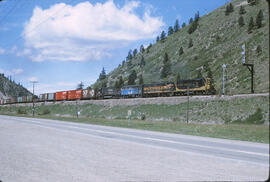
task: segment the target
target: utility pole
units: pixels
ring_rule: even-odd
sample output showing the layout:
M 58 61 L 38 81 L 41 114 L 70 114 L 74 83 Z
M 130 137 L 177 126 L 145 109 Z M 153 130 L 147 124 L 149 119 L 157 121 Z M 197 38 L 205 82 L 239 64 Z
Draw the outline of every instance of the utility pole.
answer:
M 32 115 L 34 118 L 35 110 L 34 97 L 34 89 L 35 83 L 39 83 L 36 81 L 31 81 L 31 82 L 33 85 L 33 89 L 32 102 Z
M 254 93 L 254 64 L 246 63 L 246 54 L 245 47 L 246 47 L 244 43 L 242 46 L 242 53 L 241 51 L 242 57 L 242 62 L 243 66 L 247 66 L 247 67 L 251 74 L 251 93 Z
M 187 89 L 187 114 L 186 112 L 187 125 L 189 122 L 189 93 L 190 85 L 189 81 L 190 77 L 190 72 L 186 74 L 189 74 L 188 78 Z
M 222 92 L 224 96 L 225 94 L 225 85 L 224 87 L 225 83 L 225 74 L 226 64 L 224 64 L 222 65 L 223 71 L 223 89 Z

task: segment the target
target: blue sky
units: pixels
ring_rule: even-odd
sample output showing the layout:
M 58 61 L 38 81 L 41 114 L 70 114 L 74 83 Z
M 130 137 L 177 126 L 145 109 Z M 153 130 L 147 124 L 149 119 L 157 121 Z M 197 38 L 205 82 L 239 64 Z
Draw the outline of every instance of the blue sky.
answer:
M 91 85 L 98 78 L 103 66 L 107 73 L 111 71 L 126 58 L 128 51 L 135 48 L 139 49 L 140 45 L 148 45 L 155 42 L 156 37 L 163 30 L 167 31 L 169 26 L 173 26 L 177 18 L 181 26 L 183 22 L 187 22 L 198 10 L 201 16 L 215 9 L 228 2 L 227 0 L 210 0 L 206 1 L 198 0 L 190 0 L 186 1 L 180 0 L 149 0 L 139 1 L 117 0 L 95 0 L 91 1 L 79 0 L 6 0 L 0 3 L 0 72 L 12 77 L 17 83 L 19 82 L 31 91 L 31 85 L 30 81 L 35 80 L 39 81 L 36 87 L 37 94 L 48 92 L 53 92 L 63 90 L 71 90 L 76 88 L 77 84 L 81 81 L 87 86 Z

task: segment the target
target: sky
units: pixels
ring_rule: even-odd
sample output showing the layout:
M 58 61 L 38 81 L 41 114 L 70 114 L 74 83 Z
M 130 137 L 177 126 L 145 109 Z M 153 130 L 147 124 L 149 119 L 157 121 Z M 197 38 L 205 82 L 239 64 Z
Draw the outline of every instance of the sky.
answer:
M 118 66 L 126 57 L 129 50 L 139 49 L 141 45 L 147 46 L 154 42 L 163 29 L 167 34 L 168 26 L 173 26 L 178 18 L 180 26 L 184 21 L 185 23 L 199 11 L 200 17 L 225 4 L 229 0 L 142 0 L 135 1 L 123 0 L 92 0 L 88 1 L 84 0 L 5 0 L 0 3 L 0 72 L 5 74 L 31 91 L 32 87 L 31 81 L 39 81 L 35 86 L 35 94 L 47 93 L 59 91 L 76 89 L 77 85 L 82 81 L 85 86 L 89 86 L 96 81 L 103 67 L 108 73 Z

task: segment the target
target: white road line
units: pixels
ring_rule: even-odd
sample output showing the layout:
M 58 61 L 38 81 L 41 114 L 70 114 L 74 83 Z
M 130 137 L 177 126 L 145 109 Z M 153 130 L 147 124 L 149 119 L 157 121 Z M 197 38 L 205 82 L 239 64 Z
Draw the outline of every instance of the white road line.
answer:
M 194 146 L 196 147 L 200 147 L 212 149 L 220 149 L 226 151 L 233 152 L 237 152 L 249 154 L 255 155 L 268 156 L 270 155 L 268 154 L 266 154 L 254 152 L 250 152 L 241 150 L 237 150 L 229 149 L 221 147 L 215 147 L 202 145 L 196 144 L 192 144 L 183 142 L 167 140 L 163 139 L 159 139 L 148 137 L 143 137 L 126 134 L 113 132 L 109 131 L 97 130 L 98 129 L 83 128 L 74 126 L 70 126 L 66 125 L 64 126 L 60 124 L 54 124 L 50 123 L 51 126 L 62 126 L 68 128 L 72 128 L 79 129 L 87 131 L 92 131 L 102 133 L 115 135 L 119 135 L 136 138 L 141 139 L 156 141 L 163 142 L 179 144 Z M 41 124 L 43 125 L 43 123 L 38 121 L 24 120 L 34 123 Z M 48 124 L 47 122 L 46 124 Z

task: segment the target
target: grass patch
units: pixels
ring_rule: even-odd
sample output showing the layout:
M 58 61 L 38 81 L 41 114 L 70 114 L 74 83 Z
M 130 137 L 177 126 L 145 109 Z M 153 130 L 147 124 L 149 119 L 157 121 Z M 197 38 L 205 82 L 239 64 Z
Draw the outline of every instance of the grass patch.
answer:
M 248 124 L 242 125 L 244 124 L 230 124 L 220 125 L 198 124 L 191 124 L 176 122 L 153 121 L 149 120 L 131 120 L 130 126 L 128 125 L 128 121 L 123 119 L 117 119 L 111 120 L 103 118 L 80 118 L 60 117 L 45 115 L 41 116 L 37 116 L 36 118 L 52 119 L 70 122 L 82 123 L 100 125 L 117 127 L 138 129 L 171 133 L 192 135 L 209 137 L 227 139 L 246 141 L 265 143 L 269 143 L 269 126 L 263 125 Z M 16 116 L 16 113 L 11 115 Z
M 263 124 L 264 122 L 263 117 L 262 110 L 263 109 L 257 108 L 256 112 L 254 114 L 250 115 L 245 119 L 243 120 L 239 119 L 232 122 L 232 123 L 241 124 Z

